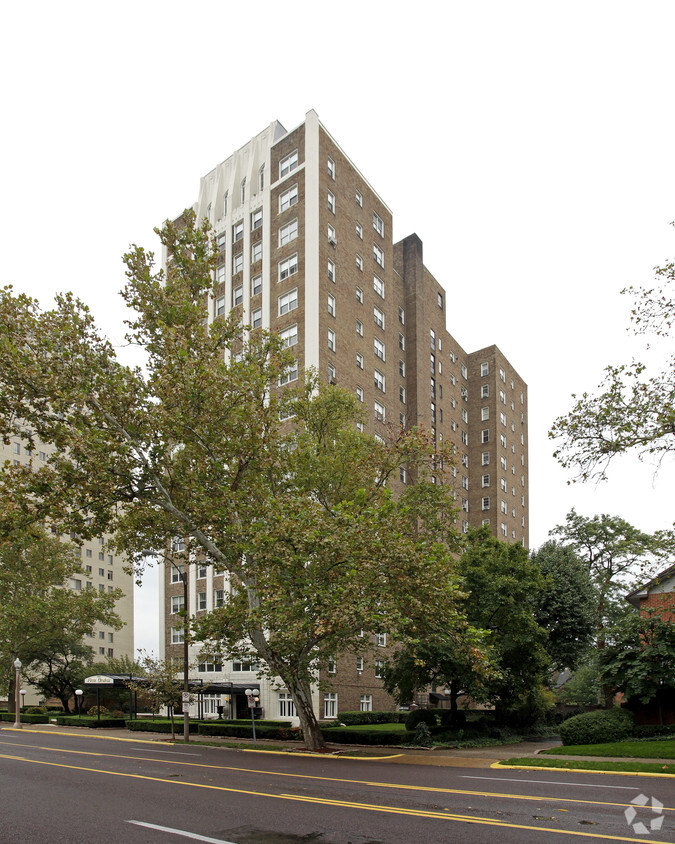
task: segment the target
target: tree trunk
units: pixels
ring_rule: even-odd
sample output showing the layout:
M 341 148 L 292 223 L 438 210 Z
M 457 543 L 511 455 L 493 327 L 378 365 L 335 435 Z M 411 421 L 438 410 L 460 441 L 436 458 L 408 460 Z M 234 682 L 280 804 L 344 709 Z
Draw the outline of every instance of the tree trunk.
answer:
M 69 704 L 70 696 L 66 694 L 58 696 L 60 701 L 62 704 L 64 709 L 64 713 L 67 715 L 71 714 Z
M 325 750 L 326 746 L 313 709 L 311 697 L 311 690 L 308 683 L 297 677 L 283 678 L 293 699 L 302 730 L 306 749 L 313 751 Z
M 13 670 L 9 681 L 8 694 L 8 713 L 15 713 L 15 675 Z

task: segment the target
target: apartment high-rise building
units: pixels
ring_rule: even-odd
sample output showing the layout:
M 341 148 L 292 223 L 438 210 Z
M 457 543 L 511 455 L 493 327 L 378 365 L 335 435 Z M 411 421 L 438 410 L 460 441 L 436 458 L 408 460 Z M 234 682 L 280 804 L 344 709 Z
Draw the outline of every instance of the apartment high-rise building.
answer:
M 216 295 L 209 304 L 209 323 L 236 309 L 244 324 L 279 332 L 296 356 L 286 382 L 301 380 L 306 369 L 313 366 L 325 380 L 355 393 L 366 409 L 365 431 L 385 437 L 388 425 L 423 426 L 456 446 L 456 463 L 453 473 L 460 531 L 485 523 L 497 538 L 528 544 L 527 386 L 496 345 L 468 353 L 447 330 L 447 321 L 471 304 L 444 289 L 424 265 L 422 240 L 414 234 L 394 243 L 392 212 L 320 122 L 315 111 L 308 112 L 304 122 L 289 133 L 277 120 L 202 178 L 195 208 L 198 218 L 209 217 L 219 249 Z M 387 637 L 385 631 L 374 640 L 372 655 L 359 657 L 338 655 L 326 676 L 337 688 L 315 704 L 320 717 L 333 717 L 339 709 L 376 708 L 391 704 L 378 681 Z M 176 573 L 166 568 L 160 606 L 162 647 L 180 657 L 178 617 L 183 587 Z M 226 580 L 205 567 L 191 566 L 189 606 L 206 612 L 221 601 Z M 256 678 L 254 665 L 239 663 L 202 663 L 200 677 L 234 682 L 231 715 L 243 704 L 243 688 Z M 271 718 L 293 715 L 286 691 L 262 682 L 262 706 Z M 402 468 L 400 483 L 410 482 Z

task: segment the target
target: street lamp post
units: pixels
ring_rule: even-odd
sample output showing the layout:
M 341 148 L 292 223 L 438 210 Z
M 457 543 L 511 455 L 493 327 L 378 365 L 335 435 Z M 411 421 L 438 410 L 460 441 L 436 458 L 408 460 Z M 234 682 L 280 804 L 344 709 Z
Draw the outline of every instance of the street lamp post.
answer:
M 259 700 L 260 690 L 256 688 L 252 689 L 246 689 L 245 693 L 247 696 L 249 709 L 250 708 L 252 724 L 252 730 L 254 747 L 257 746 L 256 742 L 255 721 L 255 714 L 254 712 L 257 700 Z
M 78 717 L 81 718 L 81 710 L 83 691 L 82 689 L 76 689 L 75 692 L 77 702 L 78 712 Z
M 19 658 L 17 657 L 14 662 L 15 674 L 15 718 L 14 729 L 22 729 L 21 718 L 20 684 L 20 671 L 22 664 Z

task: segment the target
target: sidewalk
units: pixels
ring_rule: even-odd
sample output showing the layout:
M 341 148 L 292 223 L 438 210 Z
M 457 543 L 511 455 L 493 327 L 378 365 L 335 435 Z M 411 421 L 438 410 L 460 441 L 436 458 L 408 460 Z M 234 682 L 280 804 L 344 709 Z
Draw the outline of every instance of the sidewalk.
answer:
M 357 758 L 374 761 L 381 759 L 393 763 L 438 766 L 488 768 L 495 762 L 517 756 L 535 756 L 539 751 L 560 745 L 559 741 L 532 741 L 513 744 L 471 748 L 442 748 L 430 750 L 420 748 L 376 747 L 360 745 L 330 744 L 327 756 L 343 757 L 358 754 Z M 23 725 L 24 730 L 48 733 L 60 733 L 129 742 L 171 743 L 171 735 L 166 733 L 134 732 L 123 729 L 92 729 L 84 727 L 62 726 L 51 724 Z M 197 736 L 192 736 L 190 743 L 201 746 L 228 746 L 236 750 L 236 745 L 243 745 L 245 749 L 250 749 L 252 739 L 231 737 L 203 737 L 207 741 L 203 741 Z M 305 754 L 301 742 L 279 741 L 259 739 L 256 748 L 261 751 Z M 175 744 L 183 744 L 182 734 L 177 732 Z M 8 725 L 5 729 L 14 729 Z

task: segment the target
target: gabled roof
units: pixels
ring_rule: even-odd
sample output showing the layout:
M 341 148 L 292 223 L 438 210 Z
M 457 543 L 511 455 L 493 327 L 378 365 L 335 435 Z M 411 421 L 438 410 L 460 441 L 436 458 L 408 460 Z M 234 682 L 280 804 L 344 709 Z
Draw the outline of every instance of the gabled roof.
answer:
M 640 605 L 640 599 L 646 598 L 655 587 L 664 585 L 675 578 L 675 563 L 659 573 L 647 583 L 625 596 L 625 599 L 635 607 L 639 609 Z

